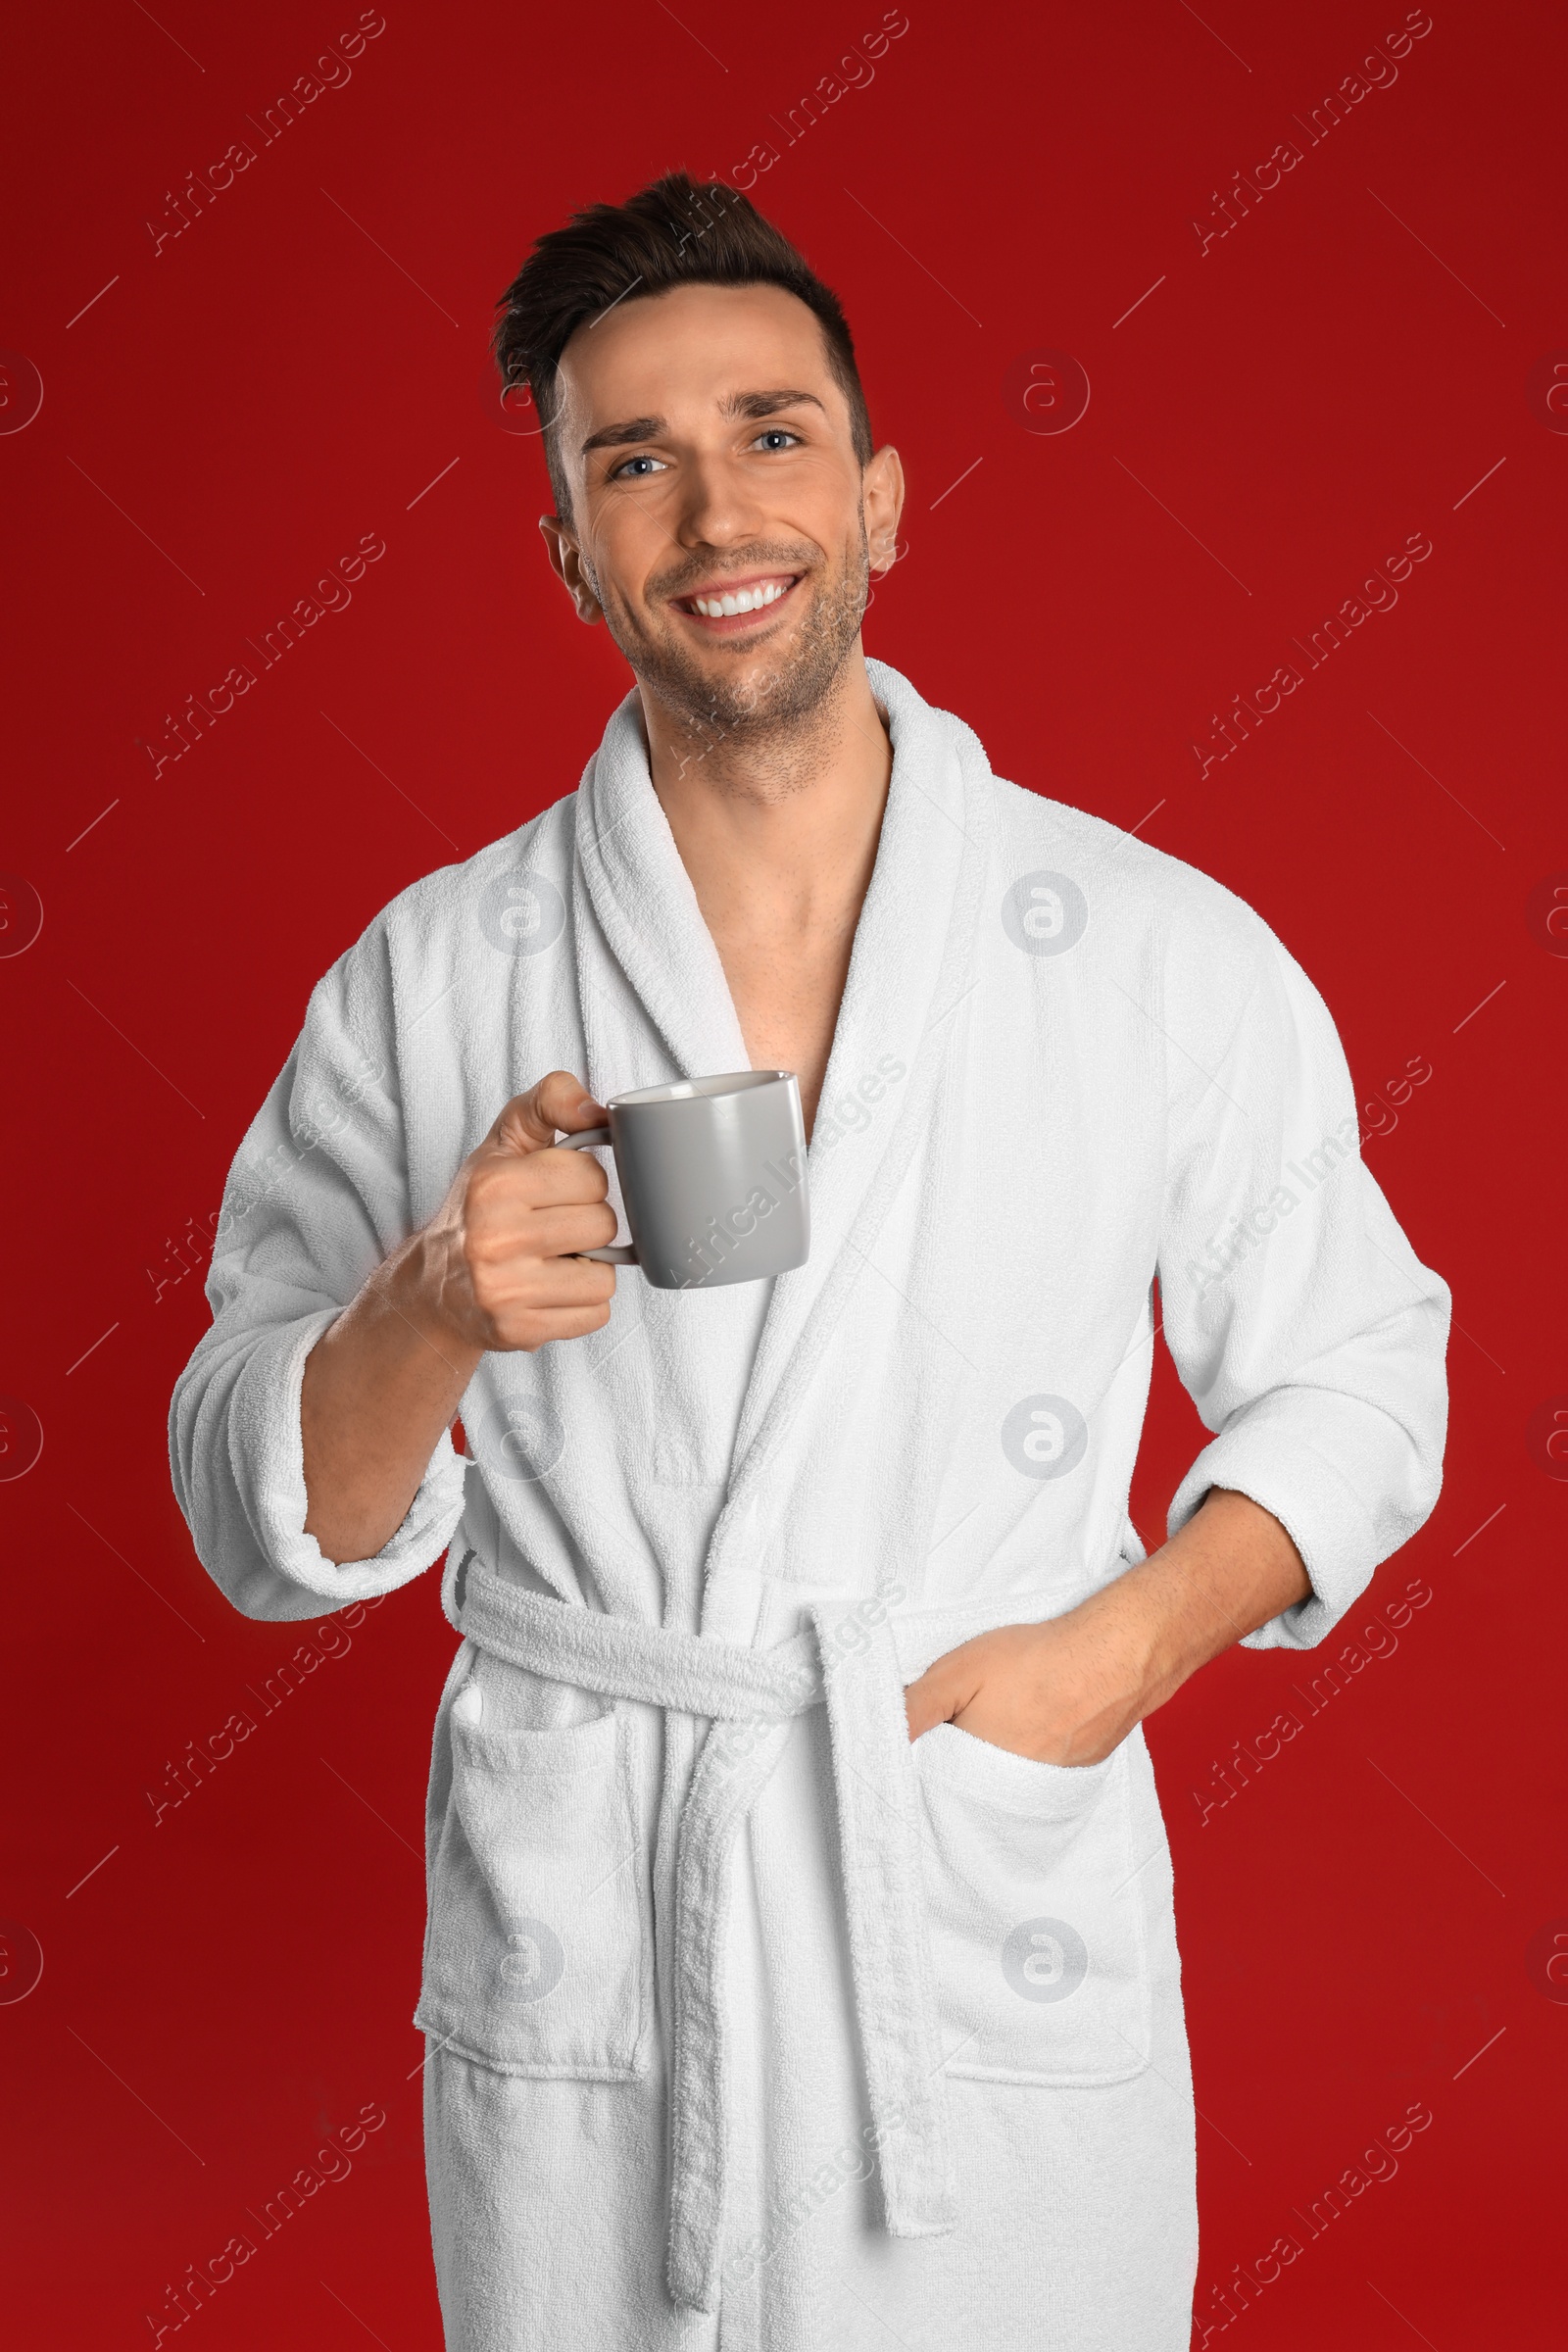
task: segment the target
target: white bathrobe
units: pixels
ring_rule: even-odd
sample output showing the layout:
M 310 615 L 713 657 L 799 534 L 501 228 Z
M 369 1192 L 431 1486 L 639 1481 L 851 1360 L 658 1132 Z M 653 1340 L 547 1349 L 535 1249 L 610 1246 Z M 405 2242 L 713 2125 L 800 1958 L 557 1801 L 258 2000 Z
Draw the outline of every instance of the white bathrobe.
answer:
M 978 1630 L 1060 1614 L 1144 1555 L 1126 1509 L 1159 1313 L 1179 1372 L 1210 1433 L 1169 1508 L 1174 1533 L 1214 1484 L 1253 1495 L 1296 1539 L 1314 1593 L 1249 1638 L 1253 1647 L 1317 1643 L 1435 1504 L 1446 1426 L 1446 1286 L 1417 1260 L 1360 1156 L 1348 1065 L 1322 999 L 1263 921 L 1221 886 L 1101 820 L 995 778 L 973 733 L 872 662 L 895 751 L 891 792 L 809 1153 L 810 1260 L 772 1282 L 669 1294 L 624 1271 L 604 1333 L 483 1360 L 461 1406 L 469 1461 L 443 1437 L 405 1521 L 375 1559 L 334 1565 L 305 1532 L 299 1396 L 306 1354 L 381 1256 L 429 1216 L 507 1099 L 562 1066 L 597 1095 L 748 1065 L 724 974 L 652 785 L 635 695 L 616 710 L 577 790 L 505 840 L 401 895 L 318 984 L 298 1045 L 234 1162 L 208 1290 L 216 1319 L 177 1387 L 171 1423 L 174 1483 L 203 1563 L 248 1616 L 298 1619 L 399 1588 L 446 1554 L 442 1605 L 462 1636 L 435 1724 L 427 1823 L 426 2131 L 435 2264 L 453 2352 L 826 2352 L 876 2343 L 1054 2352 L 1186 2352 L 1196 2249 L 1194 2119 L 1165 1834 L 1142 1732 L 1088 1769 L 1029 1761 L 945 1724 L 909 1746 L 901 1687 Z

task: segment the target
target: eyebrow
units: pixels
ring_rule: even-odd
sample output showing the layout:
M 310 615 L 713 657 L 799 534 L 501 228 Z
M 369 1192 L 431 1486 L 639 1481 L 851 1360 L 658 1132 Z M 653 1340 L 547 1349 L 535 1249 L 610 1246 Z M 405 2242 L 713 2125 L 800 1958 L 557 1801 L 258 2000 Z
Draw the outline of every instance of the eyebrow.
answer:
M 730 394 L 719 405 L 719 414 L 727 419 L 763 418 L 790 408 L 810 404 L 826 415 L 825 404 L 816 396 L 803 389 L 775 389 Z M 580 453 L 584 456 L 596 449 L 621 446 L 662 437 L 667 430 L 667 420 L 655 415 L 625 420 L 604 427 L 583 441 Z

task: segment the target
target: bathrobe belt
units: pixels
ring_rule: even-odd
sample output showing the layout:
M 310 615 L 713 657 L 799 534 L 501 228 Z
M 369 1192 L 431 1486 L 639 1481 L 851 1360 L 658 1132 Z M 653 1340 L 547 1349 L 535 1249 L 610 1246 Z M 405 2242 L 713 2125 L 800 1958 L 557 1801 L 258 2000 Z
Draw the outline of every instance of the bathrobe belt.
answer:
M 454 1580 L 454 1626 L 479 1646 L 532 1673 L 612 1698 L 641 1702 L 710 1720 L 679 1821 L 674 1915 L 669 2288 L 676 2303 L 707 2311 L 717 2309 L 723 2249 L 729 2067 L 724 2042 L 724 1951 L 734 1840 L 782 1752 L 791 1718 L 826 1701 L 855 2004 L 889 2233 L 906 2238 L 945 2233 L 956 2224 L 956 2191 L 939 2082 L 942 2062 L 927 1926 L 919 1880 L 914 1782 L 899 1664 L 890 1621 L 858 1630 L 854 1647 L 837 1639 L 827 1610 L 813 1605 L 810 1630 L 767 1650 L 667 1630 L 529 1593 L 495 1577 L 470 1550 Z

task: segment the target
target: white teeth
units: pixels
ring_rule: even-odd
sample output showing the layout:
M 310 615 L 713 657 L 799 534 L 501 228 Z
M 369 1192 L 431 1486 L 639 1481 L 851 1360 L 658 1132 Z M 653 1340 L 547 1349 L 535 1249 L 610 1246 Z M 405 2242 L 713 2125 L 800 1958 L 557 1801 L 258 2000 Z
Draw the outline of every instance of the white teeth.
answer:
M 692 600 L 697 612 L 709 617 L 730 616 L 760 609 L 777 600 L 793 583 L 789 581 L 768 582 L 760 587 L 710 598 L 697 597 Z

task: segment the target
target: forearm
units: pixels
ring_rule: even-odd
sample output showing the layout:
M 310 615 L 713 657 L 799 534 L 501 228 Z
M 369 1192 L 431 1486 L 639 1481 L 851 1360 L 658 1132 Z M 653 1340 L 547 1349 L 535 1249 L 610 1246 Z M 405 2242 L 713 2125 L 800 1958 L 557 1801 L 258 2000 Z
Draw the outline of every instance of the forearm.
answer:
M 1298 1549 L 1279 1520 L 1245 1494 L 1215 1487 L 1181 1530 L 1146 1561 L 1128 1571 L 1081 1606 L 1086 1633 L 1098 1633 L 1108 1646 L 1119 1647 L 1139 1719 L 1164 1702 L 1202 1665 L 1289 1606 L 1309 1596 L 1312 1587 Z
M 301 1416 L 308 1511 L 305 1525 L 327 1558 L 338 1564 L 373 1558 L 405 1519 L 434 1449 L 486 1351 L 534 1350 L 548 1342 L 603 1329 L 615 1281 L 611 1269 L 580 1254 L 612 1242 L 616 1218 L 606 1202 L 607 1178 L 586 1152 L 552 1151 L 554 1135 L 601 1125 L 606 1113 L 568 1073 L 554 1072 L 508 1104 L 483 1142 L 463 1163 L 436 1217 L 393 1251 L 315 1347 L 306 1364 Z
M 301 1421 L 308 1507 L 305 1528 L 334 1564 L 372 1558 L 403 1522 L 440 1437 L 451 1425 L 482 1350 L 462 1341 L 432 1312 L 423 1235 L 416 1235 L 380 1266 L 312 1350 L 303 1375 Z

